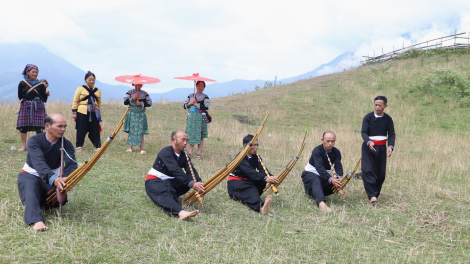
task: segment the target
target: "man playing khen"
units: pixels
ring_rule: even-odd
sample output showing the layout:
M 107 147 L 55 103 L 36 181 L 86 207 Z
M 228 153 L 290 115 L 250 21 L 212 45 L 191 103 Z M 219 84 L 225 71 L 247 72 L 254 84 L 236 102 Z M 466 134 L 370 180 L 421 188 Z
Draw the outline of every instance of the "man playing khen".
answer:
M 267 195 L 264 204 L 260 197 L 267 183 L 275 184 L 280 183 L 278 179 L 270 174 L 268 170 L 260 163 L 260 158 L 257 154 L 258 145 L 258 140 L 256 140 L 252 147 L 236 169 L 232 172 L 228 178 L 227 187 L 230 198 L 241 201 L 241 202 L 249 207 L 253 210 L 262 214 L 267 214 L 270 205 L 272 201 L 272 195 Z M 243 144 L 244 148 L 253 138 L 253 135 L 247 135 L 243 140 Z
M 146 178 L 145 185 L 146 191 L 149 197 L 157 204 L 162 207 L 165 212 L 169 215 L 177 215 L 182 220 L 196 216 L 199 212 L 199 210 L 188 212 L 182 209 L 178 201 L 178 197 L 186 193 L 191 188 L 200 193 L 204 192 L 204 188 L 200 178 L 195 168 L 193 167 L 191 162 L 187 160 L 186 154 L 184 150 L 188 142 L 188 135 L 182 131 L 174 131 L 171 137 L 172 145 L 164 148 L 159 152 L 155 161 Z M 193 180 L 191 173 L 191 168 L 194 174 L 196 181 Z
M 339 150 L 334 147 L 336 139 L 336 136 L 333 132 L 330 131 L 324 132 L 321 140 L 322 144 L 314 148 L 308 163 L 305 168 L 301 176 L 304 186 L 306 194 L 312 196 L 315 200 L 316 203 L 322 211 L 329 212 L 332 210 L 325 203 L 325 197 L 333 193 L 332 189 L 334 185 L 338 188 L 342 187 L 340 182 L 341 176 L 337 177 L 336 179 L 330 175 L 332 169 L 329 163 L 334 164 L 334 169 L 337 175 L 343 175 L 343 170 L 341 162 L 341 154 Z
M 17 180 L 20 198 L 25 207 L 24 221 L 27 225 L 31 225 L 35 231 L 44 231 L 48 229 L 45 225 L 43 217 L 41 215 L 41 208 L 50 209 L 50 205 L 46 204 L 47 192 L 56 187 L 61 191 L 65 185 L 64 178 L 58 176 L 60 175 L 61 150 L 61 139 L 66 130 L 66 120 L 61 114 L 51 114 L 45 117 L 45 126 L 46 132 L 35 135 L 29 138 L 27 145 L 28 152 L 26 162 L 23 167 L 22 172 L 18 174 L 18 180 Z M 74 153 L 74 148 L 71 142 L 64 138 L 64 148 L 70 158 L 65 158 L 65 164 L 63 174 L 65 178 L 77 168 Z
M 372 204 L 377 204 L 381 189 L 385 179 L 386 169 L 386 163 L 387 157 L 391 157 L 395 142 L 395 133 L 393 120 L 388 114 L 384 113 L 384 110 L 387 106 L 387 98 L 384 96 L 377 96 L 374 100 L 374 112 L 368 113 L 363 119 L 361 134 L 364 141 L 362 145 L 362 177 L 365 190 Z M 388 149 L 386 145 L 387 139 L 388 134 Z

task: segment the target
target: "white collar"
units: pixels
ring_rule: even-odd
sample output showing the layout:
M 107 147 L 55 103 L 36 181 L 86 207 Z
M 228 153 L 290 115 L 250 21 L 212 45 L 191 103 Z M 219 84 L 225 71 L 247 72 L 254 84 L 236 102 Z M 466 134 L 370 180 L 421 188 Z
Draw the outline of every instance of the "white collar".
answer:
M 385 113 L 383 112 L 382 116 L 380 116 L 376 115 L 375 111 L 374 110 L 374 115 L 376 118 L 380 118 L 384 116 Z

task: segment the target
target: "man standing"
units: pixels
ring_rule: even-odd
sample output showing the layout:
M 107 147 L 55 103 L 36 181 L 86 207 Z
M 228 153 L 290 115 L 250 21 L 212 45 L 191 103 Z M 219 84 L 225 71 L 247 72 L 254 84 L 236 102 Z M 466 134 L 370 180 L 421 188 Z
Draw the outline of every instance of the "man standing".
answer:
M 157 204 L 162 207 L 165 212 L 169 215 L 177 215 L 181 220 L 185 220 L 198 214 L 199 210 L 188 212 L 182 209 L 178 201 L 178 197 L 188 192 L 191 188 L 200 193 L 204 192 L 204 187 L 198 174 L 191 162 L 187 160 L 184 150 L 188 142 L 188 135 L 182 131 L 174 131 L 171 137 L 172 145 L 164 148 L 159 152 L 155 161 L 146 178 L 145 185 L 146 191 L 149 197 Z M 195 182 L 192 178 L 190 164 L 196 180 Z
M 264 204 L 260 197 L 267 183 L 275 184 L 280 183 L 278 179 L 270 174 L 260 162 L 260 157 L 256 154 L 259 144 L 257 139 L 256 141 L 241 162 L 230 175 L 228 178 L 227 187 L 230 198 L 241 201 L 241 202 L 249 207 L 253 210 L 262 214 L 267 214 L 269 208 L 272 201 L 272 195 L 267 195 Z M 248 135 L 242 139 L 244 148 L 253 139 L 253 135 Z
M 362 145 L 362 177 L 365 190 L 372 204 L 376 204 L 385 178 L 386 170 L 386 159 L 392 155 L 395 143 L 395 133 L 393 120 L 388 114 L 384 113 L 384 110 L 387 106 L 387 98 L 384 96 L 377 96 L 374 100 L 374 111 L 366 115 L 363 119 L 361 134 L 364 141 Z M 387 139 L 388 135 L 388 149 L 386 145 Z
M 18 174 L 18 180 L 17 180 L 20 198 L 25 207 L 24 221 L 28 225 L 32 226 L 34 230 L 40 231 L 44 231 L 48 229 L 41 215 L 41 208 L 49 209 L 52 207 L 46 204 L 47 194 L 54 186 L 60 190 L 66 185 L 63 178 L 59 176 L 60 172 L 61 150 L 61 139 L 66 130 L 66 120 L 61 114 L 51 114 L 45 117 L 45 126 L 46 132 L 35 135 L 30 138 L 27 143 L 28 152 L 26 162 L 23 167 L 22 172 Z M 63 174 L 65 177 L 74 171 L 77 167 L 74 154 L 74 148 L 71 142 L 64 138 L 64 148 L 68 155 L 72 159 L 66 159 Z
M 330 175 L 332 169 L 329 163 L 334 164 L 334 169 L 337 175 L 343 175 L 343 170 L 341 162 L 341 154 L 339 150 L 334 147 L 336 140 L 336 136 L 331 130 L 323 133 L 321 141 L 323 143 L 313 149 L 309 162 L 306 166 L 301 176 L 304 186 L 306 194 L 312 196 L 315 200 L 316 203 L 322 211 L 329 212 L 332 210 L 325 203 L 325 197 L 333 193 L 332 189 L 335 185 L 338 189 L 342 187 L 340 181 L 341 177 L 335 178 Z

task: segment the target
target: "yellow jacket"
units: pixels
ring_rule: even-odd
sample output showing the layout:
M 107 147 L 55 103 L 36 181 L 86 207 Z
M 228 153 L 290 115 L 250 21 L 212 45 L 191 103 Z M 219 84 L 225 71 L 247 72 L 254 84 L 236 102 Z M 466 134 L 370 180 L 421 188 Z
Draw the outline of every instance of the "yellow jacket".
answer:
M 81 86 L 79 87 L 78 87 L 74 95 L 73 100 L 72 111 L 73 113 L 78 112 L 86 115 L 87 114 L 88 106 L 88 100 L 80 101 L 84 98 L 89 94 L 87 90 Z M 97 109 L 101 109 L 101 90 L 98 89 L 95 93 L 95 95 L 97 98 L 97 100 L 95 100 L 95 105 Z M 95 87 L 91 88 L 94 89 Z

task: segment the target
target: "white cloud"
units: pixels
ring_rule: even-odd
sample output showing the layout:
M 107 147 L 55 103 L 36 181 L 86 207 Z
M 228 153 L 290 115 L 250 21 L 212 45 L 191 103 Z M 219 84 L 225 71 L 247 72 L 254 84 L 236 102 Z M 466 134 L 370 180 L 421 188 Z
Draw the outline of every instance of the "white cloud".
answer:
M 220 81 L 228 81 L 234 79 L 271 79 L 276 75 L 280 78 L 286 78 L 307 72 L 347 51 L 357 51 L 355 56 L 370 55 L 374 50 L 380 54 L 382 46 L 385 52 L 402 45 L 403 40 L 409 42 L 409 37 L 400 37 L 406 33 L 415 41 L 452 33 L 455 28 L 468 32 L 470 28 L 470 4 L 466 1 L 431 2 L 427 1 L 346 1 L 336 2 L 314 1 L 247 1 L 147 1 L 143 0 L 125 1 L 85 1 L 5 1 L 1 5 L 7 10 L 0 18 L 0 42 L 37 42 L 82 69 L 94 71 L 101 81 L 114 83 L 114 76 L 140 73 L 161 78 L 162 82 L 150 88 L 164 90 L 191 85 L 172 78 L 198 72 L 202 75 Z M 350 62 L 341 62 L 346 65 Z

